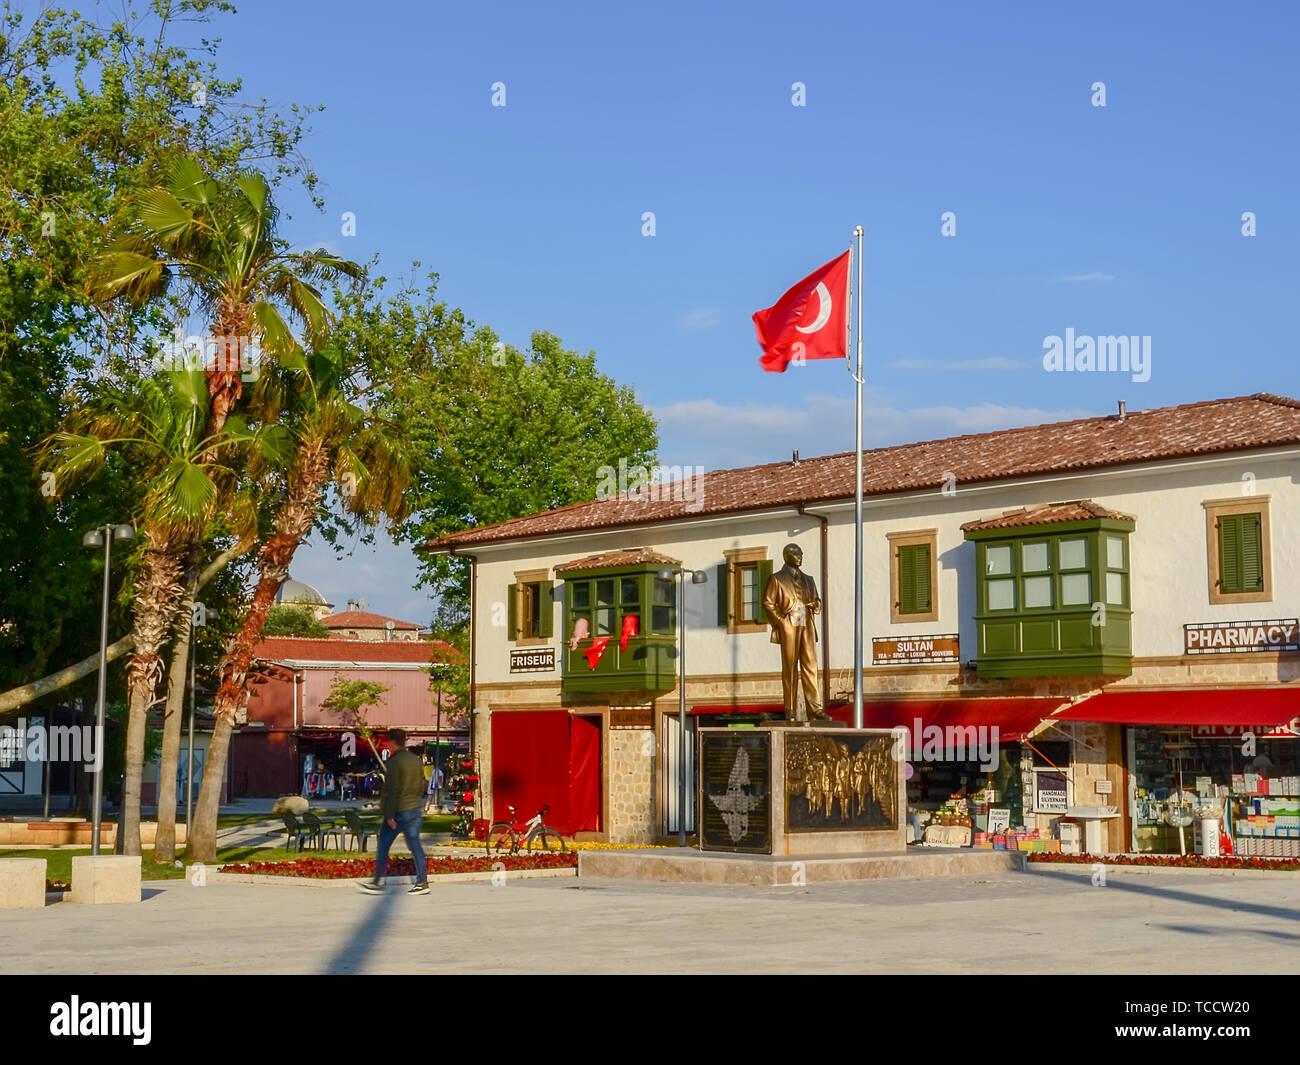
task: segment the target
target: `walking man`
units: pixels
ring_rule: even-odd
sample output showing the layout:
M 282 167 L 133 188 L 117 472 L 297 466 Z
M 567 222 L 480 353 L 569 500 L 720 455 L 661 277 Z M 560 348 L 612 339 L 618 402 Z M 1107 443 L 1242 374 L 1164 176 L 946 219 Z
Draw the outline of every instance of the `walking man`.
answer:
M 390 848 L 399 832 L 403 834 L 414 859 L 416 880 L 408 894 L 423 894 L 429 891 L 426 857 L 420 841 L 424 799 L 424 775 L 421 759 L 405 747 L 406 735 L 403 729 L 390 729 L 387 734 L 390 745 L 397 750 L 387 761 L 380 802 L 381 816 L 374 879 L 359 885 L 363 890 L 372 893 L 381 893 L 383 877 L 386 872 Z

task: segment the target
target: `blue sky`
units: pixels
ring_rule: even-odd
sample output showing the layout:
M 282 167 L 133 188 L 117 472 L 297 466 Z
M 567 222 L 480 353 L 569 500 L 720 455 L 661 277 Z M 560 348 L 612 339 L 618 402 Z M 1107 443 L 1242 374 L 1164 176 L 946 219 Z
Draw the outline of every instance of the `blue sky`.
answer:
M 852 383 L 841 362 L 812 363 L 780 375 L 762 373 L 750 315 L 847 246 L 856 223 L 865 226 L 866 441 L 872 446 L 1111 411 L 1121 398 L 1137 409 L 1265 390 L 1300 395 L 1294 308 L 1299 304 L 1295 45 L 1300 9 L 1288 3 L 890 4 L 471 4 L 278 0 L 252 3 L 218 24 L 222 70 L 244 77 L 247 97 L 325 106 L 304 149 L 324 179 L 327 213 L 291 203 L 290 239 L 329 245 L 360 261 L 377 252 L 390 276 L 405 274 L 412 258 L 441 273 L 441 295 L 518 346 L 541 328 L 586 351 L 660 417 L 663 462 L 712 469 L 852 448 Z M 306 550 L 293 569 L 337 602 L 362 594 L 372 609 L 425 621 L 430 609 L 406 550 L 359 550 L 343 569 L 319 546 Z M 1044 372 L 1043 339 L 1066 332 L 1151 336 L 1151 377 Z M 356 237 L 340 236 L 341 212 L 356 212 Z M 944 211 L 956 213 L 956 236 L 940 235 Z M 1255 212 L 1257 236 L 1241 235 L 1244 211 Z M 505 83 L 506 107 L 492 107 L 492 83 Z M 792 106 L 792 83 L 806 84 L 806 107 Z M 655 212 L 656 236 L 641 235 L 644 211 Z M 1097 81 L 1104 82 L 1106 107 L 1092 106 Z

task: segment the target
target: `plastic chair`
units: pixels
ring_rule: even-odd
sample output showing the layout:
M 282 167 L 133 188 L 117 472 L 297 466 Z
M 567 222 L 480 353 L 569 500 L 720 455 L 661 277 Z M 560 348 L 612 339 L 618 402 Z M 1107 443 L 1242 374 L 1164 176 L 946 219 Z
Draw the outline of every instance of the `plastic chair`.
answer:
M 349 808 L 345 812 L 345 818 L 346 826 L 344 840 L 345 844 L 348 837 L 355 840 L 358 846 L 358 850 L 363 853 L 366 851 L 369 838 L 377 832 L 373 826 L 368 826 L 361 818 L 357 811 Z
M 286 812 L 281 816 L 288 836 L 285 846 L 287 850 L 292 842 L 300 853 L 302 851 L 304 838 L 311 838 L 313 833 L 310 827 L 300 824 L 291 812 Z
M 337 826 L 323 824 L 318 816 L 310 812 L 303 814 L 303 821 L 316 840 L 317 849 L 324 849 L 324 843 L 329 836 L 334 835 L 338 844 L 338 849 L 342 849 L 341 833 Z

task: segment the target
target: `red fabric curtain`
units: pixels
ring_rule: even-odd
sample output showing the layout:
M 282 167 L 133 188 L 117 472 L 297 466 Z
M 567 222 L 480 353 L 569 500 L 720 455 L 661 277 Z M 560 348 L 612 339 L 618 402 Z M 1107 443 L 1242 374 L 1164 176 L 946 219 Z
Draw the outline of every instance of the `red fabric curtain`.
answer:
M 570 825 L 565 831 L 598 831 L 600 827 L 601 787 L 600 765 L 601 761 L 601 722 L 599 718 L 572 716 L 571 721 L 569 795 Z
M 508 820 L 508 804 L 518 806 L 521 821 L 530 818 L 545 804 L 550 806 L 545 821 L 562 832 L 570 831 L 569 794 L 570 716 L 565 710 L 551 711 L 497 711 L 492 714 L 492 790 L 494 819 Z

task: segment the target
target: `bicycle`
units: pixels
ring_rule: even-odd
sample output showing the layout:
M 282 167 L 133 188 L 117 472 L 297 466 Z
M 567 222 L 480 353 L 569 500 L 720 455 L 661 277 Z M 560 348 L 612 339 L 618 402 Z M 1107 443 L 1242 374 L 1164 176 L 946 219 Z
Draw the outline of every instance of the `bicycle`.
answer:
M 558 831 L 544 823 L 544 816 L 550 807 L 544 804 L 534 817 L 525 822 L 516 821 L 518 808 L 512 804 L 509 808 L 511 821 L 494 821 L 486 835 L 486 852 L 489 857 L 508 849 L 511 855 L 519 854 L 521 843 L 528 852 L 536 850 L 563 853 L 566 849 L 563 838 Z

